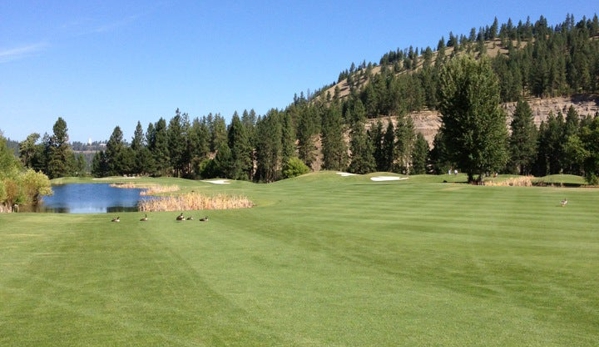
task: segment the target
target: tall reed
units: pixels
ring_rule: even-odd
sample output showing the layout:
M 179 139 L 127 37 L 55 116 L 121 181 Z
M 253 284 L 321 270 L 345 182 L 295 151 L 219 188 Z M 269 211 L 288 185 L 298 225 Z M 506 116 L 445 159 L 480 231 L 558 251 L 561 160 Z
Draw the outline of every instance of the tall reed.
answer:
M 490 180 L 483 183 L 487 186 L 514 186 L 529 187 L 533 186 L 533 182 L 532 180 L 533 178 L 529 176 L 524 176 L 522 177 L 515 177 L 509 178 L 505 180 L 495 181 Z
M 180 187 L 176 185 L 172 185 L 168 186 L 153 184 L 143 184 L 131 182 L 124 183 L 114 183 L 109 185 L 112 187 L 119 188 L 132 189 L 130 188 L 143 189 L 140 193 L 141 196 L 158 195 L 156 194 L 167 193 L 172 192 L 180 190 Z
M 250 200 L 242 196 L 233 196 L 222 194 L 211 196 L 207 196 L 196 192 L 186 193 L 187 194 L 176 195 L 160 196 L 140 201 L 138 204 L 139 211 L 151 212 L 164 211 L 204 210 L 231 209 L 246 208 L 250 208 L 254 205 Z

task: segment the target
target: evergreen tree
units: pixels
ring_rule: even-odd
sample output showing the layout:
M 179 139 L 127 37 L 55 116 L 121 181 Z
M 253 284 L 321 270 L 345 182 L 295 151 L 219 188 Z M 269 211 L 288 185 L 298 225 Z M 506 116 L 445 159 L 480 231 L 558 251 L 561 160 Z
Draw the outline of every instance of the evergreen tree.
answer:
M 265 117 L 258 121 L 256 127 L 256 159 L 256 169 L 255 180 L 266 183 L 275 181 L 280 178 L 281 173 L 282 131 L 282 127 L 278 111 L 274 110 L 270 110 Z
M 422 134 L 419 131 L 416 135 L 412 157 L 412 174 L 425 174 L 427 171 L 427 164 L 429 153 L 429 147 L 428 143 Z
M 209 113 L 207 120 L 207 124 L 209 128 L 211 137 L 210 144 L 210 148 L 211 152 L 217 151 L 222 145 L 228 143 L 227 135 L 227 131 L 225 119 L 221 115 L 217 114 L 213 116 Z
M 146 149 L 145 137 L 141 123 L 138 121 L 136 126 L 130 147 L 133 155 L 132 173 L 138 175 L 147 172 L 146 163 L 149 152 L 145 151 Z
M 299 116 L 297 129 L 298 145 L 298 156 L 307 166 L 311 167 L 316 158 L 316 154 L 315 135 L 318 133 L 317 128 L 315 123 L 317 118 L 314 111 L 314 108 L 307 104 L 303 104 L 299 109 Z
M 106 177 L 110 175 L 110 171 L 108 165 L 108 161 L 104 151 L 99 151 L 95 153 L 92 162 L 92 175 L 95 177 Z
M 389 172 L 393 171 L 393 167 L 396 159 L 395 136 L 395 128 L 390 118 L 389 120 L 384 134 L 382 146 L 383 153 L 383 165 L 379 170 Z
M 210 150 L 210 133 L 205 116 L 201 119 L 195 118 L 192 123 L 188 138 L 188 146 L 190 147 L 191 159 L 191 164 L 196 177 L 201 175 L 203 171 L 202 166 L 209 162 L 208 161 Z
M 445 144 L 445 140 L 442 131 L 438 131 L 435 136 L 433 142 L 433 147 L 429 153 L 429 157 L 432 167 L 434 174 L 440 174 L 446 173 L 454 166 L 450 161 Z
M 286 111 L 281 114 L 282 118 L 282 124 L 281 129 L 282 133 L 281 146 L 281 158 L 283 163 L 289 163 L 290 158 L 297 158 L 296 137 L 295 127 L 293 123 L 291 112 Z
M 150 175 L 156 175 L 157 167 L 154 154 L 152 151 L 152 149 L 156 148 L 156 132 L 154 126 L 154 124 L 150 122 L 148 125 L 145 135 L 145 146 L 141 150 L 141 154 L 139 154 L 141 157 L 140 161 L 143 165 L 142 171 L 139 173 Z
M 231 151 L 231 159 L 230 176 L 232 179 L 245 180 L 249 180 L 253 175 L 252 148 L 250 144 L 250 140 L 246 129 L 236 111 L 232 117 L 232 119 L 228 131 L 228 145 Z
M 161 117 L 155 124 L 152 133 L 149 135 L 153 138 L 152 147 L 150 147 L 150 152 L 152 153 L 155 165 L 155 170 L 154 174 L 160 176 L 169 176 L 172 172 L 170 164 L 170 152 L 169 148 L 167 127 L 166 120 Z
M 60 116 L 53 127 L 53 136 L 50 137 L 49 144 L 49 149 L 46 173 L 50 179 L 60 177 L 68 176 L 72 174 L 72 170 L 75 158 L 74 159 L 74 154 L 68 142 L 69 141 L 67 123 Z
M 365 130 L 364 122 L 359 120 L 353 123 L 351 129 L 351 141 L 350 143 L 351 161 L 347 171 L 358 174 L 364 174 L 376 171 L 376 165 L 373 154 L 372 142 Z
M 344 132 L 343 121 L 340 106 L 335 103 L 325 111 L 325 113 L 322 119 L 323 123 L 322 128 L 322 143 L 323 165 L 323 169 L 328 170 L 344 170 L 347 165 L 347 149 L 344 137 Z
M 398 171 L 409 175 L 412 162 L 412 155 L 415 139 L 415 133 L 414 124 L 412 118 L 408 116 L 400 116 L 397 121 L 395 140 L 398 163 Z
M 511 134 L 509 142 L 510 154 L 510 166 L 521 175 L 527 175 L 531 174 L 533 164 L 537 154 L 537 130 L 534 123 L 534 119 L 532 111 L 528 102 L 520 100 L 517 104 L 511 122 Z
M 439 105 L 442 123 L 441 129 L 446 140 L 447 153 L 451 161 L 456 162 L 462 170 L 468 174 L 469 183 L 474 180 L 474 176 L 478 174 L 478 181 L 482 180 L 483 173 L 498 171 L 504 167 L 508 159 L 507 150 L 508 135 L 506 125 L 506 116 L 500 108 L 500 94 L 498 81 L 487 59 L 476 61 L 469 56 L 452 60 L 445 65 L 440 76 Z
M 599 184 L 599 118 L 597 115 L 589 126 L 585 126 L 581 131 L 581 141 L 584 147 L 583 162 L 584 174 L 586 181 L 590 184 L 595 185 Z
M 222 142 L 219 147 L 214 158 L 214 171 L 213 173 L 214 177 L 229 178 L 234 178 L 232 169 L 233 167 L 233 159 L 231 150 L 229 146 L 226 142 Z
M 571 104 L 567 112 L 565 121 L 563 129 L 562 141 L 562 150 L 561 152 L 563 157 L 562 161 L 563 172 L 567 174 L 580 175 L 582 174 L 581 169 L 582 169 L 581 165 L 582 163 L 575 158 L 569 155 L 566 149 L 566 144 L 571 143 L 570 138 L 574 137 L 578 137 L 579 133 L 579 128 L 580 118 L 577 112 Z
M 132 157 L 130 157 L 123 139 L 123 133 L 119 126 L 116 126 L 113 131 L 106 145 L 105 156 L 107 167 L 108 175 L 113 176 L 121 175 L 129 173 L 131 171 L 132 161 Z
M 176 109 L 174 117 L 169 122 L 167 133 L 168 150 L 170 161 L 170 166 L 173 168 L 175 177 L 181 177 L 185 172 L 185 170 L 189 161 L 187 150 L 187 139 L 186 139 L 188 127 L 186 120 L 187 116 L 182 115 L 179 109 Z
M 379 118 L 376 123 L 376 125 L 371 126 L 371 132 L 372 144 L 374 151 L 374 157 L 376 165 L 376 171 L 385 171 L 385 160 L 383 146 L 383 136 L 384 138 L 383 125 L 382 120 Z

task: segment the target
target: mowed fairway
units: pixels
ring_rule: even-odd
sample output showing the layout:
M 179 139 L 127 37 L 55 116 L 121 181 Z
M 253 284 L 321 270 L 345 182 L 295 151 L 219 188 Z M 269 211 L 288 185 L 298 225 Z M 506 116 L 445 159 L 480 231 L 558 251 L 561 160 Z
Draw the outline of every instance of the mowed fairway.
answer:
M 177 212 L 149 213 L 149 221 L 140 223 L 141 213 L 120 213 L 121 223 L 110 223 L 115 214 L 80 215 L 23 213 L 0 215 L 0 346 L 596 346 L 599 340 L 599 190 L 584 188 L 481 187 L 416 177 L 407 180 L 374 182 L 367 176 L 342 177 L 330 171 L 265 185 L 237 182 L 225 185 L 186 181 L 187 188 L 213 193 L 220 191 L 248 196 L 258 206 L 243 210 L 185 212 L 196 220 L 176 222 Z M 197 221 L 204 214 L 210 217 L 209 223 Z M 561 207 L 559 201 L 567 196 L 569 205 Z

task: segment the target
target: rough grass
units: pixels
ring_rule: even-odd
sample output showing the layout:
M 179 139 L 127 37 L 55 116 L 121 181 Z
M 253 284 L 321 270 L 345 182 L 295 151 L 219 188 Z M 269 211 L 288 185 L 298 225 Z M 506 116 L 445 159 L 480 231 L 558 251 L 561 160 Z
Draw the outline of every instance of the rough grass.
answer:
M 599 194 L 598 190 L 548 187 L 493 187 L 441 182 L 449 178 L 422 176 L 399 181 L 372 182 L 367 175 L 346 177 L 324 172 L 266 185 L 233 182 L 226 186 L 165 179 L 164 184 L 179 184 L 183 191 L 245 195 L 257 204 L 252 209 L 210 211 L 210 222 L 175 222 L 176 212 L 148 213 L 149 221 L 140 223 L 141 213 L 120 213 L 121 223 L 110 223 L 112 215 L 0 214 L 0 346 L 80 345 L 91 346 L 129 345 L 210 346 L 482 346 L 595 346 L 599 338 L 599 235 L 597 231 Z M 566 207 L 559 207 L 564 196 L 570 201 Z

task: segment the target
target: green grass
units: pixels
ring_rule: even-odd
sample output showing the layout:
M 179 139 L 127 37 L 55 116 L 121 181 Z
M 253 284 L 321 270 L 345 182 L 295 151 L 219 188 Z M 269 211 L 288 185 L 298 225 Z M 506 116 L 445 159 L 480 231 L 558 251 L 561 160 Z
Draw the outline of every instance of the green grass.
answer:
M 249 196 L 258 206 L 245 210 L 194 212 L 195 221 L 175 222 L 176 213 L 151 213 L 149 222 L 139 222 L 142 213 L 121 213 L 121 223 L 109 222 L 114 215 L 0 214 L 0 346 L 473 346 L 595 346 L 599 338 L 599 191 L 594 189 L 543 187 L 486 187 L 443 182 L 444 176 L 418 176 L 402 181 L 374 182 L 368 178 L 376 175 L 341 177 L 330 171 L 264 185 L 237 181 L 227 185 L 169 179 L 156 181 L 205 192 L 224 192 Z M 211 216 L 208 224 L 196 221 L 204 214 Z M 559 207 L 564 196 L 570 201 L 566 207 Z M 465 180 L 459 175 L 453 181 Z

